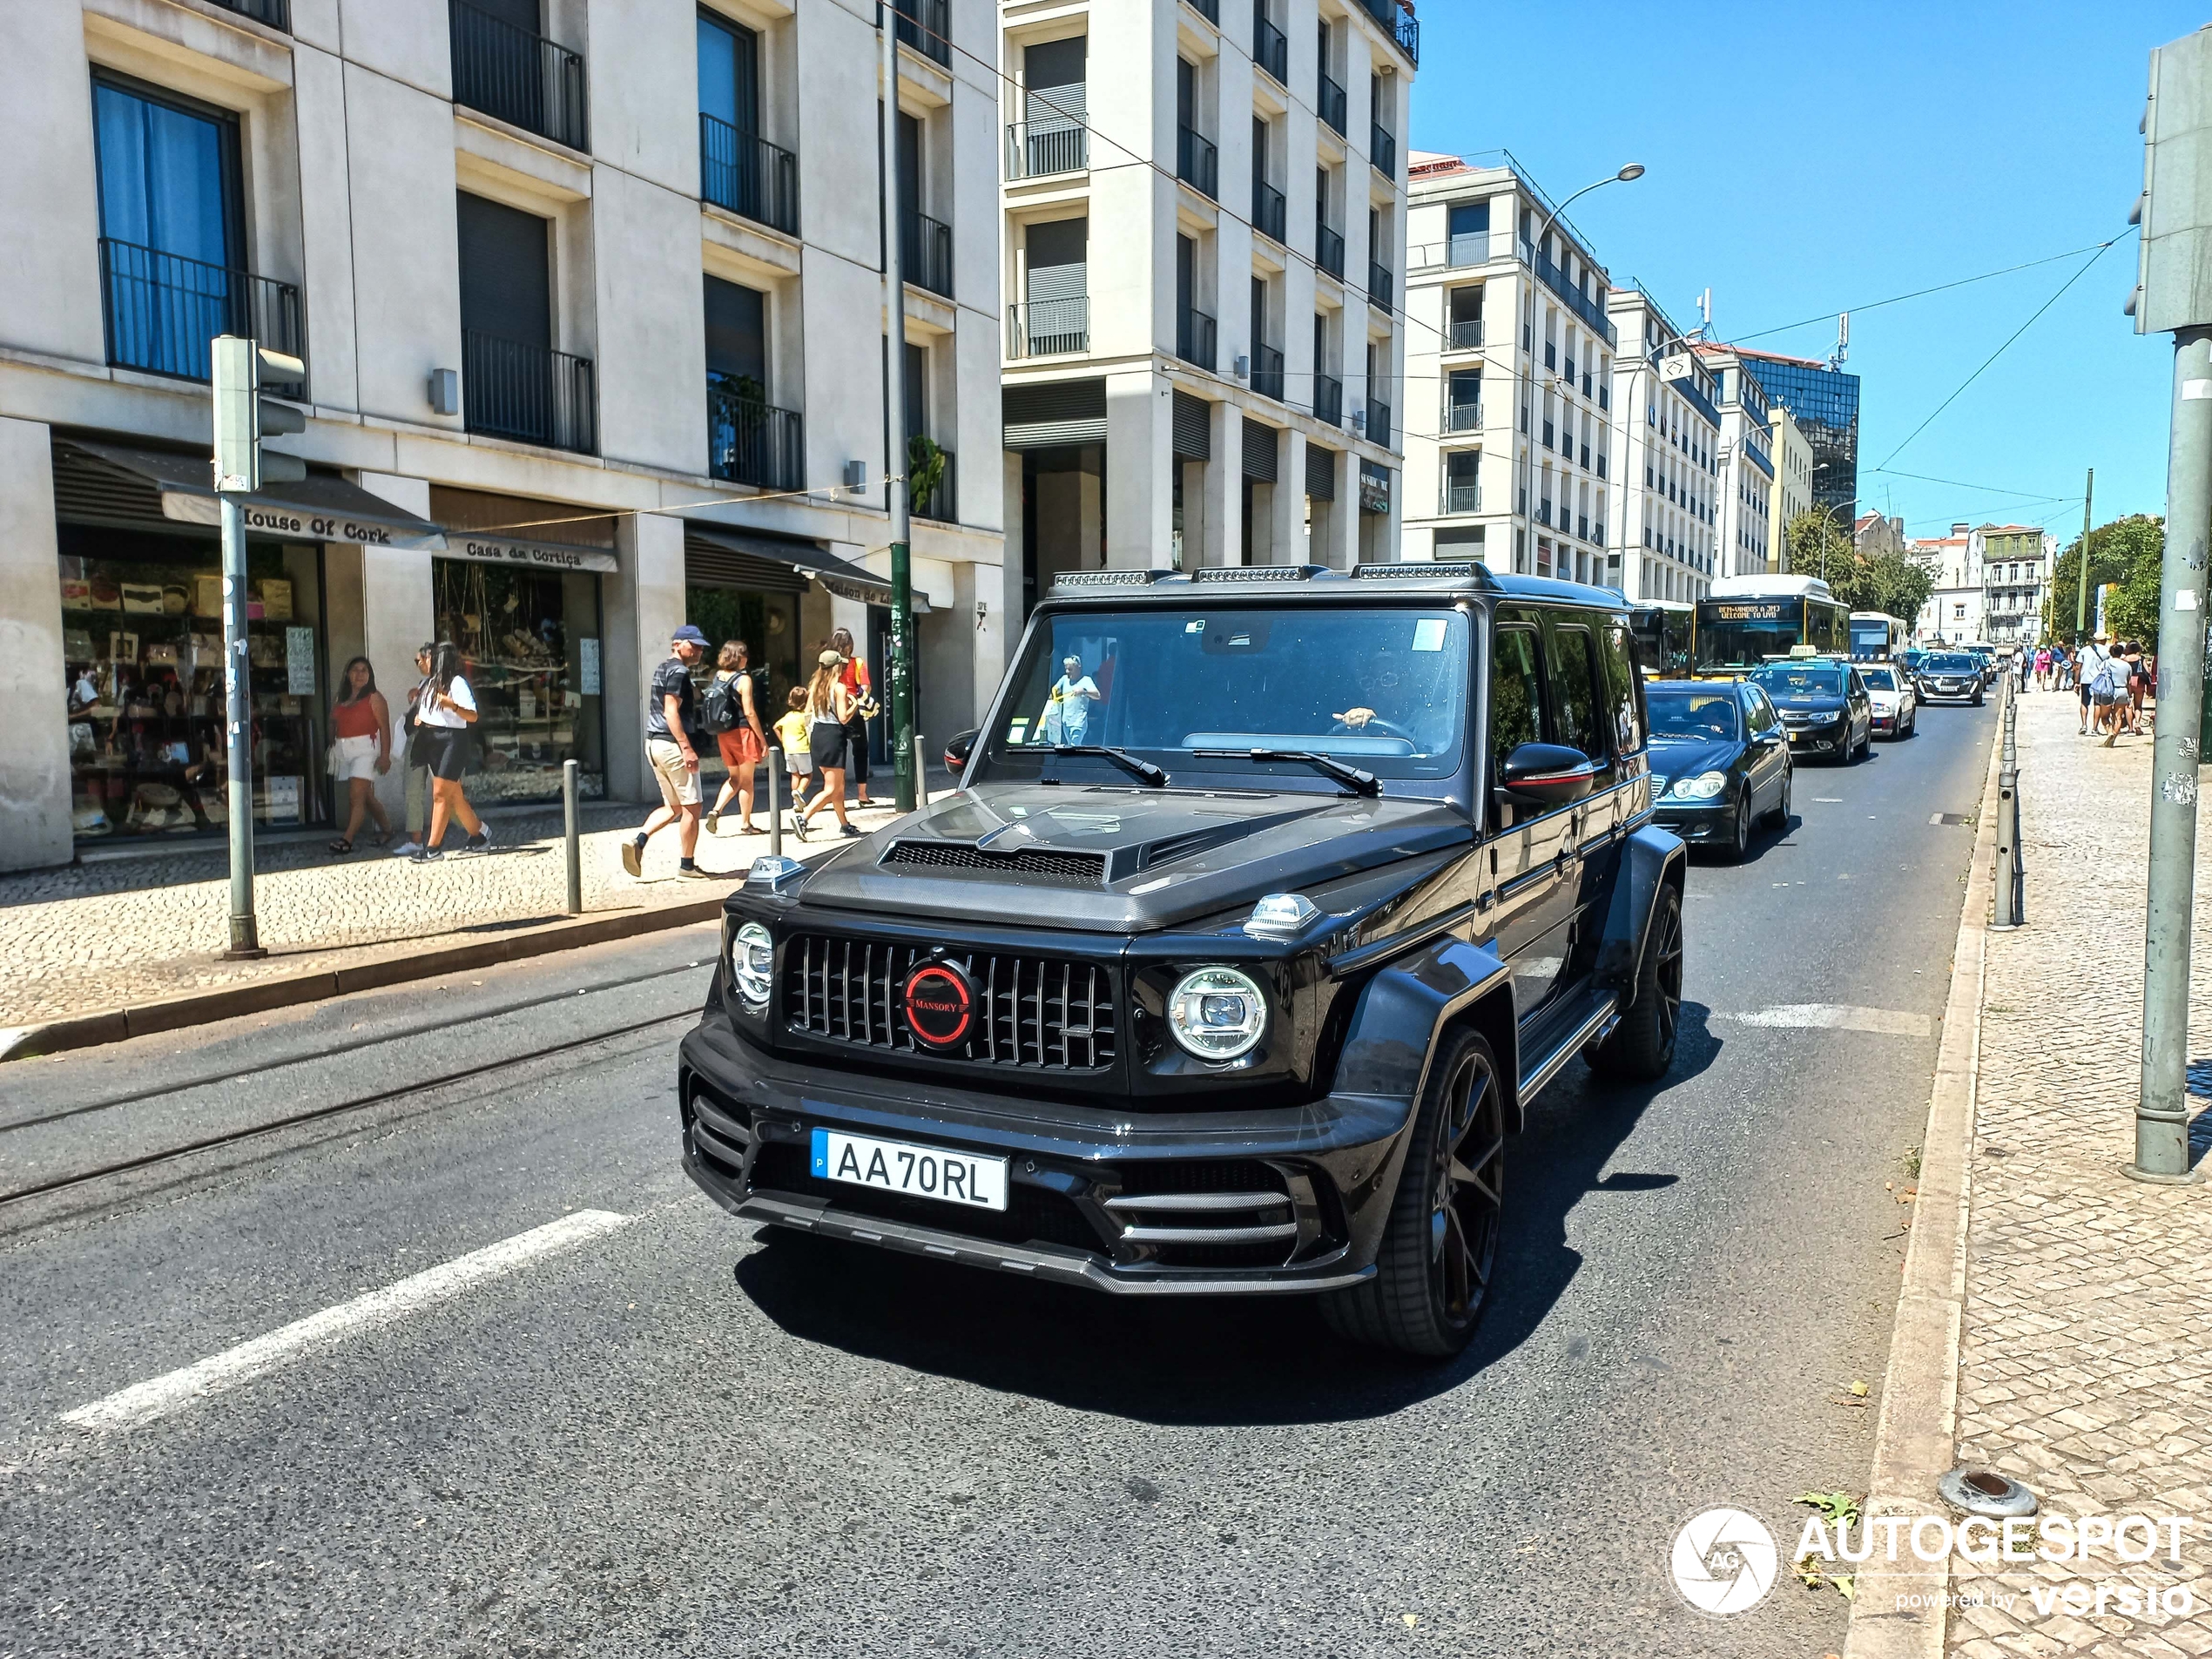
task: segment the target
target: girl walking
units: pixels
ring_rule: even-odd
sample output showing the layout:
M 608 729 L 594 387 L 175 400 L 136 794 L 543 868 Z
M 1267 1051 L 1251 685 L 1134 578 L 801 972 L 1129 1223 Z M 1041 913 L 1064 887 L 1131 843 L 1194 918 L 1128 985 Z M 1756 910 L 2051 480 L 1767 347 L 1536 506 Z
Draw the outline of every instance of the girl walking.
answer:
M 846 729 L 853 716 L 855 699 L 841 682 L 842 653 L 827 648 L 819 655 L 817 670 L 808 685 L 805 711 L 808 721 L 811 757 L 821 780 L 820 790 L 801 813 L 794 813 L 794 833 L 804 840 L 808 821 L 826 806 L 833 809 L 843 835 L 856 836 L 861 833 L 848 821 L 845 799 L 846 755 L 849 744 Z
M 334 787 L 346 790 L 350 799 L 346 830 L 328 845 L 331 853 L 345 856 L 352 852 L 366 813 L 377 825 L 373 842 L 381 847 L 388 841 L 391 826 L 376 792 L 376 780 L 389 771 L 391 761 L 391 723 L 387 702 L 376 687 L 372 665 L 365 657 L 355 657 L 347 665 L 341 678 L 340 696 L 332 710 Z
M 749 647 L 742 641 L 728 641 L 720 648 L 716 680 L 727 686 L 727 696 L 735 705 L 738 723 L 732 729 L 717 733 L 717 741 L 727 774 L 704 825 L 708 834 L 718 833 L 719 817 L 734 794 L 740 806 L 740 834 L 759 834 L 753 818 L 755 769 L 766 754 L 766 733 L 756 705 L 753 685 L 748 664 Z
M 477 719 L 477 711 L 456 644 L 442 641 L 434 647 L 431 669 L 416 710 L 418 739 L 430 745 L 427 757 L 432 801 L 424 845 L 409 856 L 418 864 L 441 859 L 442 839 L 449 819 L 458 821 L 467 838 L 460 852 L 482 853 L 491 847 L 491 837 L 466 797 L 462 782 L 473 750 L 470 729 Z

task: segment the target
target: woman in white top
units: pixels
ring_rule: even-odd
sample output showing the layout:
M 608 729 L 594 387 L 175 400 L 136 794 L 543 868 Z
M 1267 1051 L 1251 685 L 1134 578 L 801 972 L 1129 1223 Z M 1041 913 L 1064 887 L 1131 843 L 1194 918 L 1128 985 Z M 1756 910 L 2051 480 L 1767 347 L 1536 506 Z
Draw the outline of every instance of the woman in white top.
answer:
M 808 686 L 805 711 L 809 723 L 809 743 L 813 768 L 823 782 L 817 795 L 793 816 L 793 832 L 803 840 L 810 819 L 826 806 L 833 808 L 842 835 L 857 836 L 861 833 L 848 821 L 845 799 L 847 729 L 858 705 L 854 695 L 842 684 L 843 654 L 833 648 L 819 652 L 817 669 Z
M 432 792 L 429 822 L 422 846 L 409 856 L 418 863 L 442 857 L 441 846 L 449 816 L 459 822 L 467 836 L 462 852 L 482 853 L 491 846 L 489 835 L 465 796 L 462 781 L 472 751 L 470 729 L 478 716 L 469 683 L 462 677 L 461 653 L 452 642 L 442 642 L 434 648 L 431 672 L 423 685 L 417 710 L 417 741 L 429 745 L 426 760 Z

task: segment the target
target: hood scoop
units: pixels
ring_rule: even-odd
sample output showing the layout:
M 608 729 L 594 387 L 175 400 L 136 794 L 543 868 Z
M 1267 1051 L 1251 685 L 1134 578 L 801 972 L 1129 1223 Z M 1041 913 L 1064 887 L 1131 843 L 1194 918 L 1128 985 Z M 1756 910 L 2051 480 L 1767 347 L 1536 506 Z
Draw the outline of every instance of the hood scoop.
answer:
M 941 873 L 976 874 L 1095 888 L 1104 884 L 1109 860 L 1104 853 L 1069 851 L 1018 843 L 1001 851 L 981 845 L 903 840 L 894 842 L 880 861 L 884 867 L 924 869 Z
M 1312 814 L 1325 801 L 1288 811 L 1259 815 L 1230 813 L 1202 813 L 1216 821 L 1147 841 L 1134 841 L 1102 850 L 1069 848 L 1047 839 L 1055 833 L 1098 835 L 1123 828 L 1123 819 L 1109 814 L 1095 818 L 1058 811 L 1049 818 L 1035 816 L 995 827 L 972 842 L 908 838 L 895 840 L 880 860 L 881 867 L 1090 887 L 1104 887 L 1157 866 L 1193 856 Z

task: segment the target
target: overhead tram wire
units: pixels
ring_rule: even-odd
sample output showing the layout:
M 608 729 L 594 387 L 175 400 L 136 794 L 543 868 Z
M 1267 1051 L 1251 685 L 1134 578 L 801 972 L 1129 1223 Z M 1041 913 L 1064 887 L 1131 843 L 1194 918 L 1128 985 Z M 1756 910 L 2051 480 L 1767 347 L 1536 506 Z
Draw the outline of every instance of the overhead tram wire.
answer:
M 2099 244 L 2093 244 L 1871 302 L 1833 309 L 1799 321 L 1733 336 L 1731 343 L 1738 344 L 1811 326 L 1832 322 L 1838 314 L 1846 312 L 1853 315 L 1993 279 L 2091 252 L 2101 252 L 2128 233 L 2124 230 L 2120 236 Z

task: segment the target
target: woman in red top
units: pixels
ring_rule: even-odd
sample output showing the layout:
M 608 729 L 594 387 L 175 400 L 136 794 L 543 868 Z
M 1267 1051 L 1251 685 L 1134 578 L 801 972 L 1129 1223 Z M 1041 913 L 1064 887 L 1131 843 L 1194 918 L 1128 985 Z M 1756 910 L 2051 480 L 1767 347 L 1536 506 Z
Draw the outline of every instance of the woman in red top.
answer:
M 831 647 L 846 658 L 839 674 L 839 682 L 852 697 L 854 712 L 846 725 L 848 772 L 857 789 L 858 805 L 865 806 L 870 804 L 868 791 L 868 713 L 876 708 L 867 664 L 858 657 L 852 631 L 840 627 L 831 636 Z
M 381 847 L 388 841 L 391 826 L 383 806 L 376 796 L 376 779 L 389 771 L 391 761 L 391 726 L 387 702 L 376 688 L 372 666 L 365 657 L 355 657 L 347 665 L 341 677 L 340 695 L 332 710 L 332 782 L 349 795 L 349 817 L 345 833 L 328 845 L 332 853 L 350 854 L 366 813 L 377 825 L 374 843 Z

